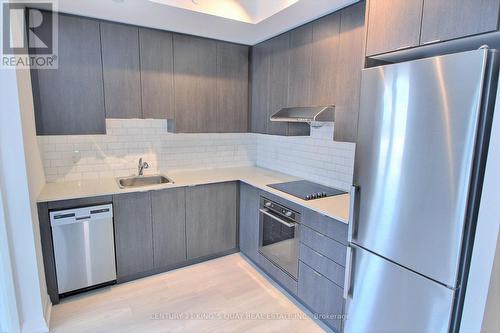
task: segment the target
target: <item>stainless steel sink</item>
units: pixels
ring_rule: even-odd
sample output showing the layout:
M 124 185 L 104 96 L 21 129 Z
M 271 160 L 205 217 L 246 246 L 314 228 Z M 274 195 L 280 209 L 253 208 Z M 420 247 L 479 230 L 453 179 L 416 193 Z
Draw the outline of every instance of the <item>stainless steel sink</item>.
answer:
M 161 175 L 152 175 L 150 176 L 133 176 L 129 177 L 117 178 L 117 181 L 120 188 L 133 188 L 147 186 L 163 184 L 174 183 L 171 179 L 165 176 Z

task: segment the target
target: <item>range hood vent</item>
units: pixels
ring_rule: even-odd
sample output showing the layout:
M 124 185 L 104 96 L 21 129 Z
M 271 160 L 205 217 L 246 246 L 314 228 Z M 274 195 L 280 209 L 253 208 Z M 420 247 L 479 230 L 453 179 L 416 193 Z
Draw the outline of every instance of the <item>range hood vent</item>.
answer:
M 335 106 L 331 105 L 329 106 L 299 107 L 293 107 L 283 108 L 271 116 L 270 120 L 278 122 L 301 122 L 305 123 L 324 122 L 335 122 Z

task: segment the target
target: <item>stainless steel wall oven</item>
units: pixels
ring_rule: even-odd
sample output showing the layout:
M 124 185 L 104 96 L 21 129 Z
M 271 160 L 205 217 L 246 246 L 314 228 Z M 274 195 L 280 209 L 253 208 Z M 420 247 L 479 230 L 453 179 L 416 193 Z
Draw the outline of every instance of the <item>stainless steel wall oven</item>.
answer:
M 297 281 L 298 269 L 298 247 L 300 227 L 300 213 L 261 196 L 260 205 L 260 225 L 259 252 L 265 257 L 292 277 Z

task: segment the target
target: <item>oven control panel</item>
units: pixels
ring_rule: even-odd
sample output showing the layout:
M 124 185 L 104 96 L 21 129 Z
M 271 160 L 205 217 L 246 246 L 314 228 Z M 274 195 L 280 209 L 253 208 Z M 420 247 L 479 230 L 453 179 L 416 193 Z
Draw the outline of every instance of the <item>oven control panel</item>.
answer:
M 291 209 L 263 197 L 261 197 L 261 207 L 267 209 L 272 212 L 276 213 L 293 221 L 298 222 L 300 214 Z

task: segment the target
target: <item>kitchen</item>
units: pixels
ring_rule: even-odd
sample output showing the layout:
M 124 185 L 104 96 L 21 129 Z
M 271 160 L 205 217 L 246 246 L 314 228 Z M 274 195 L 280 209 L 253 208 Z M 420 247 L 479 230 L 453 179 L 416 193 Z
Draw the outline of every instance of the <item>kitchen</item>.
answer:
M 128 0 L 90 1 L 11 2 L 4 6 L 5 13 L 3 55 L 55 61 L 3 67 L 0 155 L 2 269 L 0 328 L 5 332 L 242 331 L 427 332 L 494 332 L 498 330 L 498 225 L 494 191 L 498 182 L 498 117 L 494 117 L 500 59 L 499 0 L 340 1 L 222 1 Z

